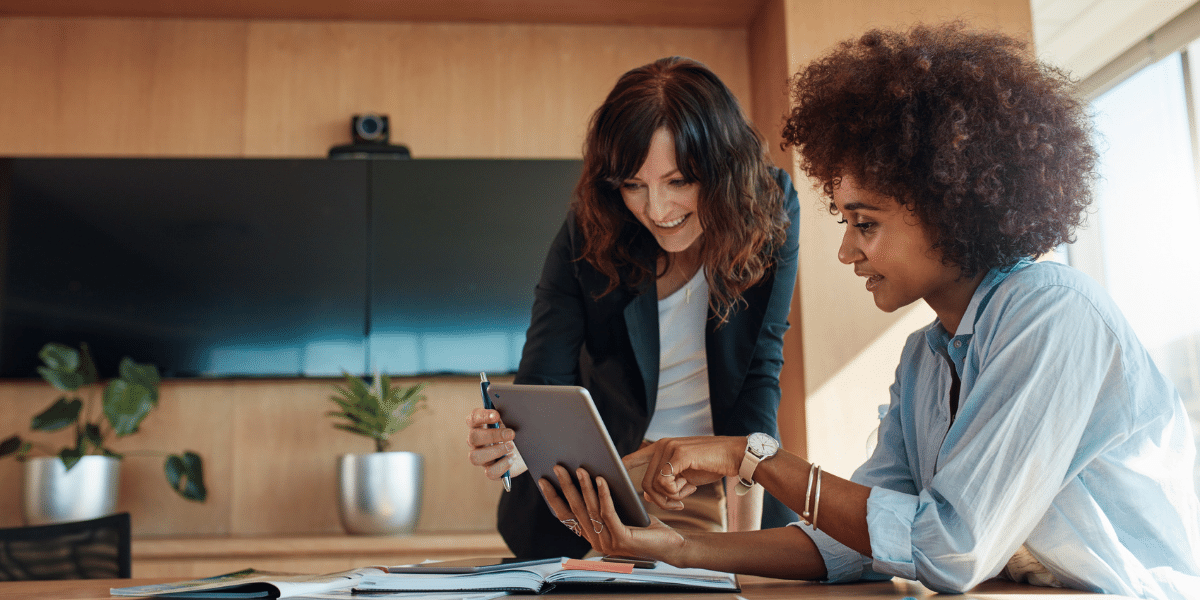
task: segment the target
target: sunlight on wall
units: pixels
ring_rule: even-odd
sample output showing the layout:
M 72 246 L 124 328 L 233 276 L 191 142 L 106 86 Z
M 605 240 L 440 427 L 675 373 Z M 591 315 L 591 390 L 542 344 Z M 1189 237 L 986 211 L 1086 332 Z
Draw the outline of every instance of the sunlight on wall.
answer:
M 867 457 L 867 443 L 878 423 L 877 405 L 890 403 L 890 389 L 905 341 L 912 332 L 929 324 L 937 317 L 922 300 L 905 310 L 904 314 L 824 384 L 810 393 L 805 414 L 808 422 L 809 458 L 828 472 L 847 479 Z

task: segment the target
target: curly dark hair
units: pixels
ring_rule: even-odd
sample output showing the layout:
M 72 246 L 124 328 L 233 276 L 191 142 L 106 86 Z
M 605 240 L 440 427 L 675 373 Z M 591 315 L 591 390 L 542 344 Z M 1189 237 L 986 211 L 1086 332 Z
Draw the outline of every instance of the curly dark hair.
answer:
M 699 183 L 698 218 L 703 230 L 701 256 L 710 290 L 710 301 L 719 324 L 725 322 L 745 291 L 764 278 L 772 267 L 774 251 L 783 244 L 788 223 L 783 192 L 772 176 L 765 142 L 745 117 L 734 95 L 709 68 L 691 59 L 670 56 L 624 73 L 593 116 L 584 146 L 584 166 L 572 206 L 585 241 L 582 257 L 610 279 L 603 296 L 623 285 L 633 287 L 661 274 L 655 271 L 658 256 L 670 257 L 624 204 L 619 185 L 637 173 L 647 156 L 655 131 L 665 127 L 673 137 L 678 169 L 686 181 Z M 624 266 L 631 274 L 623 282 L 620 273 Z
M 994 32 L 969 31 L 960 21 L 936 26 L 918 26 L 906 32 L 871 30 L 856 40 L 847 41 L 794 76 L 790 82 L 794 106 L 783 132 L 784 144 L 798 150 L 801 168 L 815 179 L 829 198 L 842 175 L 852 176 L 863 188 L 894 198 L 920 218 L 945 264 L 959 267 L 966 278 L 995 267 L 1010 267 L 1022 258 L 1038 256 L 1072 239 L 1091 201 L 1097 154 L 1090 141 L 1091 124 L 1083 104 L 1072 95 L 1072 81 L 1064 72 L 1036 61 L 1022 41 Z

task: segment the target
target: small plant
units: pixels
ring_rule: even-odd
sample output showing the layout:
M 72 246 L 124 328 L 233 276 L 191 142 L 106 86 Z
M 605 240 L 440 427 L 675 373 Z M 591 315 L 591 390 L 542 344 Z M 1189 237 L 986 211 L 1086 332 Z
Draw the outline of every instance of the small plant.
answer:
M 123 460 L 123 456 L 108 446 L 110 437 L 120 438 L 136 433 L 143 419 L 158 405 L 160 377 L 156 365 L 140 364 L 127 357 L 122 359 L 119 366 L 119 377 L 111 380 L 103 388 L 100 402 L 96 402 L 95 395 L 99 387 L 96 367 L 86 344 L 81 344 L 79 350 L 60 344 L 52 343 L 45 345 L 38 354 L 45 365 L 37 368 L 42 378 L 59 390 L 67 392 L 42 412 L 32 418 L 31 429 L 42 432 L 55 432 L 74 425 L 74 446 L 65 446 L 55 452 L 53 448 L 14 435 L 0 442 L 0 458 L 11 454 L 21 461 L 36 450 L 49 456 L 58 456 L 69 471 L 84 455 L 101 455 Z M 180 495 L 189 500 L 204 502 L 207 494 L 203 479 L 202 459 L 191 451 L 178 455 L 167 455 L 164 468 L 168 484 Z M 81 399 L 75 392 L 84 389 L 86 399 Z
M 390 446 L 390 438 L 410 425 L 417 410 L 425 408 L 425 396 L 419 394 L 427 384 L 421 383 L 406 388 L 393 386 L 388 376 L 376 373 L 369 388 L 361 378 L 345 373 L 346 387 L 334 386 L 336 394 L 329 397 L 341 409 L 327 412 L 327 416 L 346 420 L 335 424 L 333 427 L 374 439 L 376 452 L 385 452 Z

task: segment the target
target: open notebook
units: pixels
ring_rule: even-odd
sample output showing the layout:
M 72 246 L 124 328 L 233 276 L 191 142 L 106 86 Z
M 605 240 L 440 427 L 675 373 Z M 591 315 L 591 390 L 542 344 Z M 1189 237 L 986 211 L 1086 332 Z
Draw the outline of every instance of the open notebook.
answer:
M 372 572 L 365 573 L 354 587 L 355 592 L 467 592 L 498 591 L 541 594 L 559 588 L 574 590 L 585 588 L 659 591 L 667 590 L 736 592 L 741 590 L 735 575 L 706 569 L 678 568 L 659 562 L 655 567 L 646 569 L 613 563 L 605 563 L 595 559 L 584 560 L 564 559 L 562 561 L 480 573 L 456 574 L 416 574 Z

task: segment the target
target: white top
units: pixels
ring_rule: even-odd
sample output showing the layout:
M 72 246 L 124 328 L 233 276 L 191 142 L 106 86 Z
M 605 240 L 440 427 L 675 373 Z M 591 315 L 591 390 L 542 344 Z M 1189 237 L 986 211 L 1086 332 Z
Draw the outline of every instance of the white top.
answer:
M 658 391 L 655 410 L 645 437 L 651 441 L 667 437 L 710 435 L 714 433 L 708 383 L 705 328 L 708 314 L 709 289 L 702 267 L 684 286 L 666 298 L 658 301 L 660 348 L 660 367 Z

